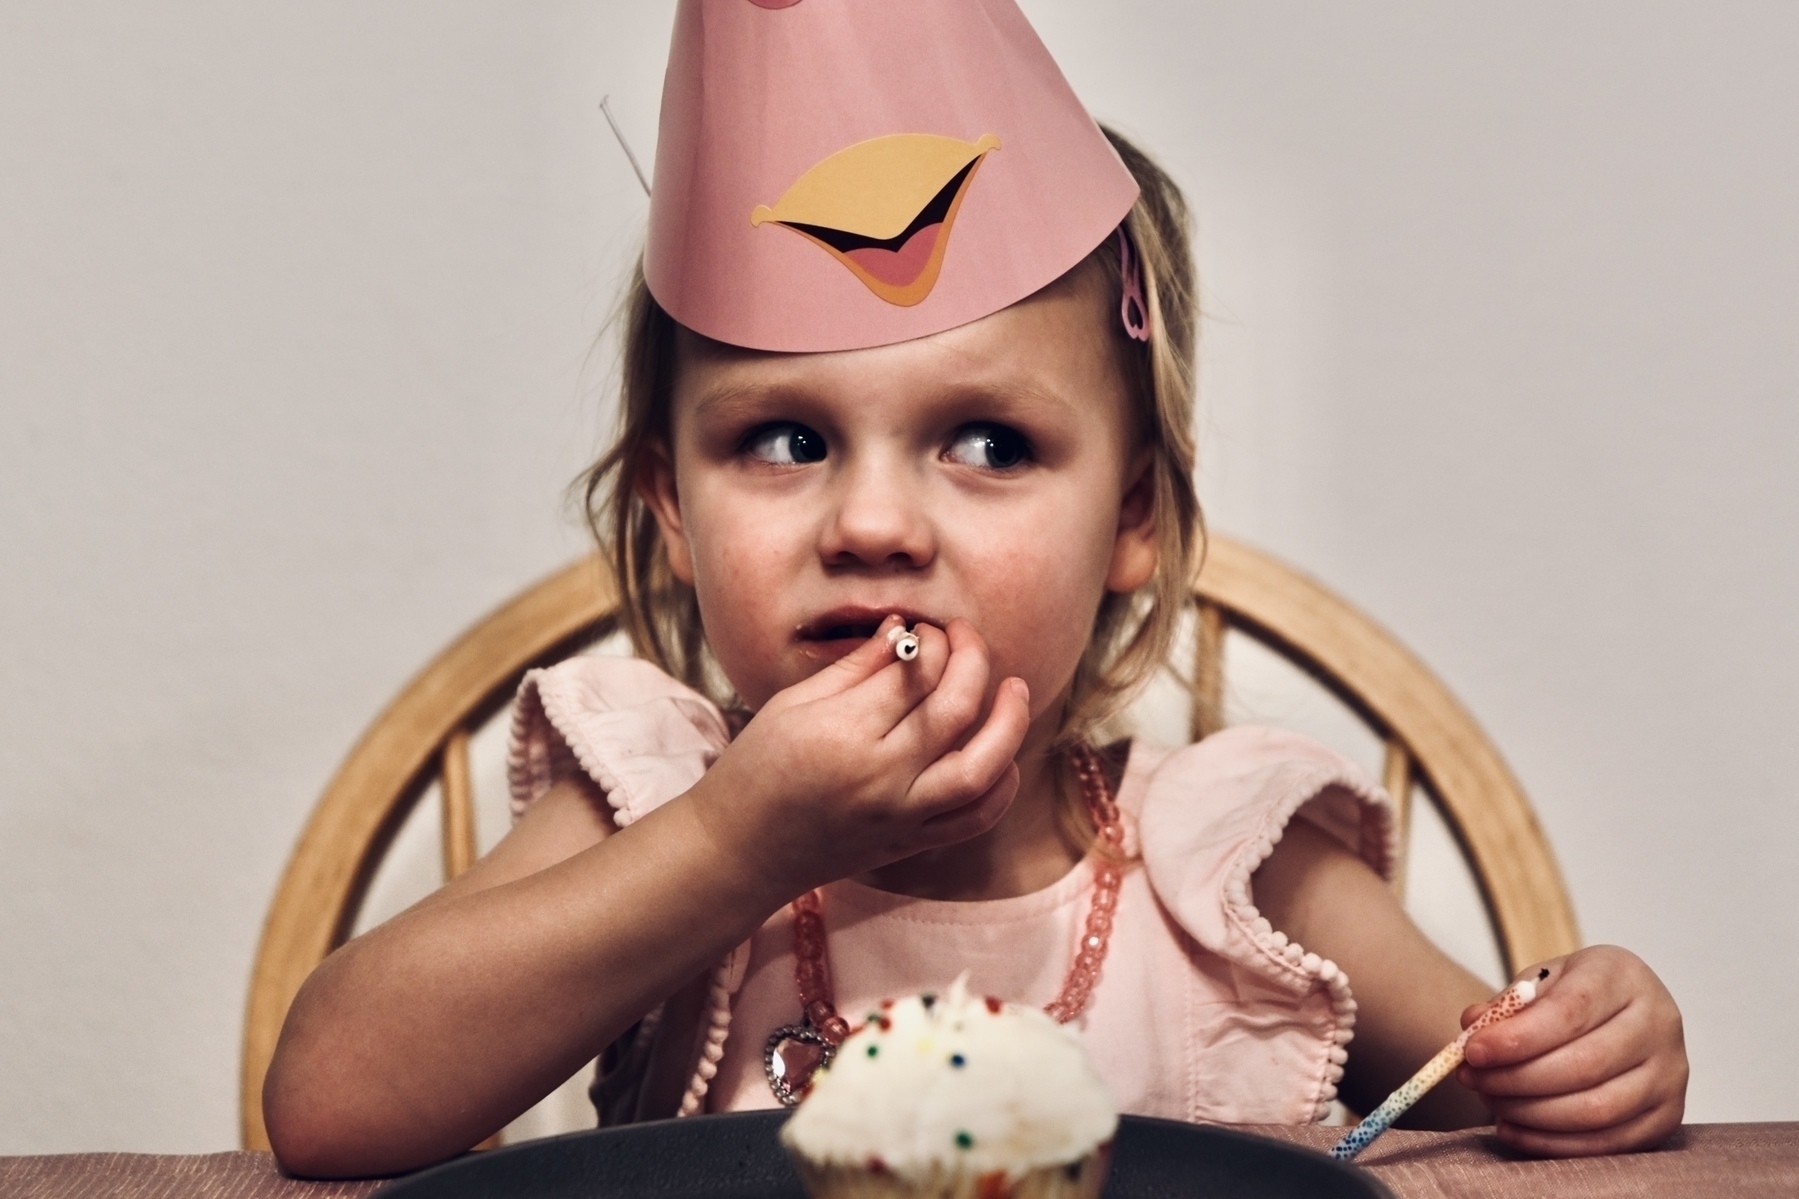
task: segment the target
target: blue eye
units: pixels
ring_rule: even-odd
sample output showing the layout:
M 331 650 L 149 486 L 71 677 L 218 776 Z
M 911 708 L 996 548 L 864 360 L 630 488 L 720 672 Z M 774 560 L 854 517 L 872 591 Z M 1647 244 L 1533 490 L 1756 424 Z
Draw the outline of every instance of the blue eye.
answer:
M 958 430 L 945 454 L 949 460 L 965 465 L 994 470 L 1008 470 L 1030 460 L 1030 445 L 1021 433 L 1004 426 L 993 424 L 973 424 Z
M 807 464 L 822 461 L 827 453 L 824 439 L 814 431 L 804 426 L 792 423 L 781 423 L 766 426 L 754 431 L 745 442 L 745 451 L 761 461 L 779 465 Z

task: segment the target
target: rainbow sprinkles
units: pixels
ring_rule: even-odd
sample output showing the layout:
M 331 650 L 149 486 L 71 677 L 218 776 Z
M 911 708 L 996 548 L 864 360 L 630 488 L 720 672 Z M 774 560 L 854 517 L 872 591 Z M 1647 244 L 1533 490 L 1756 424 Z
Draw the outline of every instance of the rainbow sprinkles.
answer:
M 1547 968 L 1540 970 L 1535 978 L 1517 981 L 1498 996 L 1493 1005 L 1349 1132 L 1329 1153 L 1332 1158 L 1342 1161 L 1352 1160 L 1410 1108 L 1463 1062 L 1467 1041 L 1477 1033 L 1516 1014 L 1536 999 L 1539 984 L 1549 977 Z

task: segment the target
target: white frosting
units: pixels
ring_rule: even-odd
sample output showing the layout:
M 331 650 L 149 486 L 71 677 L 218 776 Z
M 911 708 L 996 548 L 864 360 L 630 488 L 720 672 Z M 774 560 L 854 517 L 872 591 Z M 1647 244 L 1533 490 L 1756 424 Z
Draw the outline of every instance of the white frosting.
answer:
M 886 1168 L 900 1175 L 920 1176 L 943 1170 L 982 1173 L 1001 1169 L 1014 1178 L 1034 1168 L 1073 1163 L 1113 1136 L 1117 1121 L 1116 1106 L 1086 1057 L 1077 1035 L 1035 1008 L 998 1004 L 967 994 L 964 975 L 944 995 L 913 997 L 887 1005 L 841 1045 L 832 1066 L 820 1076 L 781 1134 L 787 1145 L 812 1163 Z

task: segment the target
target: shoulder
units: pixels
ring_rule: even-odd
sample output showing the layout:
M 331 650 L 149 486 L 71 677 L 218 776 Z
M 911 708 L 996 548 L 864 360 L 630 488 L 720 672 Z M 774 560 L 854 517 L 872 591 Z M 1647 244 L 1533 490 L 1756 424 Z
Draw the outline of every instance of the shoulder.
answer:
M 633 657 L 582 655 L 527 673 L 521 683 L 520 699 L 534 698 L 559 717 L 574 719 L 605 716 L 613 713 L 668 710 L 682 713 L 691 723 L 714 724 L 722 737 L 726 729 L 717 708 L 703 696 L 649 662 Z
M 1272 927 L 1254 903 L 1251 878 L 1272 853 L 1296 816 L 1322 831 L 1386 878 L 1397 861 L 1393 805 L 1380 786 L 1352 761 L 1304 736 L 1276 728 L 1240 727 L 1226 730 L 1155 760 L 1143 785 L 1138 821 L 1141 857 L 1154 894 L 1176 922 L 1201 944 L 1285 986 L 1303 989 L 1322 983 L 1337 985 L 1335 973 Z
M 1392 866 L 1394 846 L 1391 802 L 1367 773 L 1350 760 L 1304 736 L 1277 728 L 1233 727 L 1177 750 L 1134 753 L 1119 803 L 1129 794 L 1137 811 L 1138 850 L 1151 891 L 1164 916 L 1192 940 L 1196 961 L 1222 960 L 1233 968 L 1221 974 L 1228 1001 L 1208 1008 L 1207 1054 L 1212 1063 L 1231 1061 L 1260 1079 L 1257 1095 L 1238 1104 L 1241 1111 L 1266 1111 L 1267 1096 L 1284 1096 L 1281 1119 L 1322 1119 L 1336 1093 L 1355 1019 L 1356 1004 L 1343 969 L 1284 930 L 1257 906 L 1253 878 L 1298 817 L 1306 831 L 1293 840 L 1355 855 L 1379 872 Z
M 1301 815 L 1345 844 L 1383 875 L 1391 871 L 1395 859 L 1392 801 L 1366 771 L 1346 757 L 1297 732 L 1260 726 L 1241 726 L 1222 730 L 1199 742 L 1166 753 L 1148 752 L 1138 817 L 1145 858 L 1152 871 L 1203 850 L 1211 857 L 1246 848 L 1265 857 L 1272 844 L 1294 815 Z
M 603 791 L 620 828 L 694 784 L 728 743 L 730 735 L 722 715 L 708 699 L 642 659 L 585 655 L 527 673 L 520 688 L 515 710 L 508 766 L 515 812 L 521 812 L 561 779 L 579 774 Z

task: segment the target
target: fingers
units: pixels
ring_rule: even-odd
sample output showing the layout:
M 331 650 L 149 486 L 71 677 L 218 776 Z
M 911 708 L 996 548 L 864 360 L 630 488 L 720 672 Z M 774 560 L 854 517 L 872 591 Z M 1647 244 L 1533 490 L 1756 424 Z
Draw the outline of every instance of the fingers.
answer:
M 912 793 L 928 807 L 946 810 L 986 798 L 1007 773 L 1016 773 L 1015 758 L 1030 724 L 1028 687 L 1020 678 L 1007 678 L 998 689 L 986 721 L 964 746 L 944 754 L 919 774 Z
M 931 848 L 958 843 L 984 833 L 998 823 L 1016 797 L 1021 772 L 1015 762 L 1009 764 L 997 780 L 987 791 L 972 802 L 930 818 L 922 826 L 929 839 L 925 848 Z
M 855 695 L 849 711 L 873 722 L 875 735 L 885 736 L 936 687 L 950 653 L 943 631 L 921 623 L 913 631 L 919 649 L 911 661 L 897 658 L 891 634 L 905 629 L 903 618 L 892 614 L 878 625 L 874 633 L 852 652 L 780 694 L 778 706 L 786 707 Z
M 1536 1056 L 1515 1064 L 1483 1068 L 1464 1066 L 1459 1074 L 1464 1083 L 1487 1097 L 1560 1095 L 1597 1086 L 1621 1071 L 1633 1068 L 1648 1058 L 1650 1050 L 1640 1016 L 1627 1007 L 1599 1026 Z
M 1652 1147 L 1679 1126 L 1688 1073 L 1679 1010 L 1658 978 L 1634 954 L 1601 945 L 1549 964 L 1552 973 L 1537 1000 L 1523 1011 L 1472 1038 L 1457 1081 L 1477 1092 L 1498 1120 L 1503 1140 L 1527 1152 L 1561 1156 L 1615 1152 Z M 1471 1021 L 1485 1005 L 1479 1005 L 1464 1016 Z
M 823 744 L 861 743 L 866 748 L 849 774 L 863 776 L 854 786 L 873 798 L 898 783 L 890 799 L 901 803 L 887 812 L 911 828 L 918 849 L 962 841 L 992 827 L 1010 806 L 1020 783 L 1015 760 L 1030 726 L 1030 693 L 1022 678 L 1003 679 L 988 700 L 991 675 L 986 643 L 968 621 L 955 618 L 943 630 L 921 622 L 913 630 L 918 652 L 908 659 L 896 655 L 892 634 L 904 629 L 897 616 L 885 619 L 863 645 L 778 697 L 787 702 L 765 706 L 764 713 L 784 709 L 796 736 Z
M 991 675 L 986 644 L 970 623 L 957 617 L 942 630 L 921 622 L 911 631 L 917 642 L 917 653 L 909 660 L 896 656 L 892 634 L 905 628 L 901 617 L 889 616 L 863 645 L 782 695 L 797 704 L 855 695 L 854 709 L 873 722 L 883 738 L 899 733 L 907 755 L 929 762 L 966 737 L 981 719 Z
M 1502 1141 L 1521 1152 L 1544 1157 L 1575 1157 L 1630 1152 L 1653 1148 L 1665 1141 L 1680 1126 L 1682 1111 L 1681 1105 L 1656 1107 L 1640 1114 L 1622 1124 L 1593 1131 L 1559 1131 L 1523 1126 L 1502 1119 L 1495 1131 Z
M 1481 1097 L 1496 1118 L 1540 1130 L 1568 1132 L 1604 1130 L 1624 1123 L 1657 1105 L 1661 1098 L 1652 1066 L 1645 1060 L 1590 1084 L 1549 1092 L 1529 1092 L 1513 1095 L 1498 1095 L 1482 1090 Z
M 862 645 L 795 687 L 795 691 L 807 692 L 804 698 L 813 699 L 840 692 L 861 683 L 894 661 L 892 644 L 888 636 L 891 631 L 904 627 L 903 617 L 889 614 Z
M 1559 978 L 1567 959 L 1565 955 L 1525 969 L 1514 976 L 1508 991 L 1522 980 L 1531 979 L 1537 983 L 1537 995 L 1543 994 L 1549 980 Z M 1460 1016 L 1460 1024 L 1466 1030 L 1483 1015 L 1497 1004 L 1507 992 L 1503 991 L 1487 999 L 1470 1005 L 1464 1009 Z
M 985 642 L 970 623 L 961 619 L 953 619 L 942 633 L 948 652 L 938 678 L 906 724 L 906 733 L 929 751 L 939 752 L 960 740 L 975 724 L 980 717 L 991 675 L 989 656 Z M 921 647 L 920 661 L 924 659 L 930 642 Z
M 1616 980 L 1606 970 L 1580 966 L 1577 956 L 1545 963 L 1551 974 L 1539 985 L 1536 1000 L 1513 1016 L 1484 1029 L 1469 1040 L 1465 1055 L 1470 1066 L 1481 1069 L 1523 1062 L 1573 1042 L 1612 1018 L 1628 1002 L 1628 994 L 1615 985 Z M 1489 1004 L 1464 1013 L 1464 1027 Z

